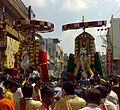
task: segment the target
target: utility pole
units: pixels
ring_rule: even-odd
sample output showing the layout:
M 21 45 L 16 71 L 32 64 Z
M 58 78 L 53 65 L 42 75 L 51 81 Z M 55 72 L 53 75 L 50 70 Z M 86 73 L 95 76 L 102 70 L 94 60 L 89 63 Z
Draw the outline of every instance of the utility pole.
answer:
M 112 50 L 112 72 L 113 70 L 113 65 L 114 53 L 113 47 L 114 45 L 114 39 L 113 26 L 113 16 L 112 14 L 110 22 L 111 24 L 112 36 L 111 48 Z
M 112 72 L 113 67 L 112 66 L 113 62 L 112 61 L 112 55 L 113 57 L 112 52 L 112 48 L 113 44 L 112 46 L 113 43 L 111 43 L 110 36 L 109 34 L 111 33 L 109 31 L 111 30 L 108 28 L 104 28 L 106 29 L 98 29 L 99 32 L 100 30 L 100 36 L 103 40 L 103 43 L 107 45 L 102 45 L 102 47 L 105 46 L 106 50 L 106 62 L 107 74 L 106 74 L 108 77 L 109 80 L 109 74 L 113 73 Z M 103 30 L 107 31 L 107 34 L 105 35 L 101 35 L 101 31 L 103 31 Z M 105 36 L 106 38 L 107 39 L 104 38 Z

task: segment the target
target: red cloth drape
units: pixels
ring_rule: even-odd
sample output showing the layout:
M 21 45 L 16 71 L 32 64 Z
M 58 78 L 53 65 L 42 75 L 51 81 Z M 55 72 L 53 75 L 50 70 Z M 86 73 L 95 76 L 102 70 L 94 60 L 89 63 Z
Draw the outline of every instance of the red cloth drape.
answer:
M 16 76 L 18 73 L 17 66 L 17 62 L 15 61 L 14 63 L 14 67 L 12 73 L 12 77 Z
M 40 50 L 39 53 L 39 61 L 41 69 L 41 71 L 43 78 L 44 83 L 45 82 L 49 82 L 48 70 L 47 57 L 47 52 L 42 50 Z

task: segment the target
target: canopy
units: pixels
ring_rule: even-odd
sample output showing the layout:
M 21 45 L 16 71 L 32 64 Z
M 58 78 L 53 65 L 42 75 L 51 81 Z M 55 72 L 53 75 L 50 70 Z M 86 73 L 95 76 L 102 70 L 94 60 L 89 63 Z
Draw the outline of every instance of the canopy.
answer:
M 49 32 L 55 31 L 54 30 L 54 24 L 49 22 L 44 21 L 32 20 L 15 20 L 14 22 L 13 20 L 13 25 L 16 29 L 21 30 L 25 30 L 29 29 L 34 31 L 38 31 L 42 33 Z
M 105 27 L 106 25 L 106 20 L 102 20 L 104 21 L 95 21 L 87 22 L 73 23 L 63 25 L 62 28 L 63 31 L 74 29 L 86 28 L 95 27 L 100 27 L 104 25 Z

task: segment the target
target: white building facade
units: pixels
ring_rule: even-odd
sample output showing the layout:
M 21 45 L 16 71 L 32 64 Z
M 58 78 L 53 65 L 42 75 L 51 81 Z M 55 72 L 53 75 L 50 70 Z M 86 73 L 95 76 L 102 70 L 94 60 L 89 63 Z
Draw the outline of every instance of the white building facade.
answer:
M 111 21 L 111 27 L 108 29 L 107 42 L 108 40 L 107 47 L 109 49 L 108 53 L 109 53 L 108 55 L 110 55 L 110 51 L 111 49 L 112 61 L 112 72 L 116 74 L 120 74 L 120 18 L 112 18 Z M 108 61 L 110 59 L 109 56 L 108 57 Z
M 120 59 L 120 18 L 113 18 L 113 20 L 112 20 L 111 34 L 110 35 L 111 35 L 111 40 L 113 44 L 113 59 Z M 113 35 L 112 35 L 113 34 Z M 112 40 L 113 40 L 113 41 Z
M 49 55 L 49 67 L 48 65 L 49 69 L 49 74 L 55 75 L 56 77 L 60 77 L 60 75 L 62 71 L 64 66 L 63 63 L 64 57 L 63 59 L 64 54 L 63 50 L 59 45 L 60 42 L 59 39 L 46 38 L 48 39 L 44 39 L 45 45 L 46 45 L 46 49 Z

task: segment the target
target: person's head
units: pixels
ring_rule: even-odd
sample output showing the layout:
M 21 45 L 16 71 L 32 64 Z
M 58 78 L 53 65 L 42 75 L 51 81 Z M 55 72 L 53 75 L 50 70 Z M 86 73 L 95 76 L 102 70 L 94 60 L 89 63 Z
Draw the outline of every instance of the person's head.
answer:
M 9 81 L 9 88 L 14 94 L 20 86 L 21 86 L 19 81 L 18 81 L 15 79 L 11 79 L 7 80 Z
M 73 81 L 71 82 L 75 83 L 75 76 L 73 74 L 71 75 L 72 74 L 68 75 L 68 81 Z
M 90 81 L 90 85 L 93 86 L 97 85 L 96 84 L 94 78 L 92 78 L 88 81 Z
M 7 75 L 8 74 L 4 73 L 0 76 L 2 81 L 5 81 L 7 79 Z
M 12 67 L 11 69 L 9 68 L 5 68 L 4 71 L 5 73 L 10 75 L 11 76 L 13 71 Z
M 66 82 L 65 82 L 63 86 L 63 90 L 64 90 L 66 95 L 74 95 L 75 91 L 75 87 L 73 82 L 69 81 L 68 81 Z
M 36 68 L 36 72 L 37 71 L 40 73 L 42 73 L 41 67 L 40 66 L 36 66 L 35 70 Z
M 73 58 L 74 56 L 74 54 L 70 53 L 69 55 L 69 59 Z
M 34 82 L 34 79 L 35 78 L 31 77 L 29 79 L 29 83 L 31 86 Z
M 43 102 L 49 106 L 50 105 L 51 105 L 54 99 L 52 98 L 54 97 L 53 90 L 49 87 L 47 85 L 43 85 L 45 86 L 42 86 L 41 93 L 41 97 Z
M 88 101 L 91 103 L 94 103 L 99 105 L 102 97 L 101 94 L 101 93 L 98 89 L 92 88 L 94 89 L 90 89 L 87 94 Z
M 3 99 L 3 90 L 0 86 L 0 100 Z
M 58 86 L 63 87 L 64 83 L 65 81 L 66 83 L 66 79 L 63 78 L 58 81 Z
M 94 73 L 94 76 L 98 76 L 99 74 L 98 70 L 97 72 L 96 70 Z
M 106 82 L 106 83 L 101 84 L 106 87 L 107 91 L 107 95 L 108 94 L 111 92 L 112 88 L 110 83 Z
M 107 88 L 104 86 L 100 85 L 96 87 L 96 88 L 101 92 L 102 98 L 106 98 L 107 96 Z
M 3 83 L 3 84 L 6 90 L 7 89 L 9 88 L 9 80 L 5 80 Z
M 38 88 L 40 88 L 40 86 L 42 82 L 42 78 L 40 76 L 36 76 L 34 79 L 34 81 Z
M 119 83 L 118 79 L 114 79 L 112 80 L 113 84 L 113 85 L 117 85 Z
M 32 97 L 33 91 L 33 87 L 31 85 L 27 84 L 25 84 L 22 88 L 22 92 L 24 97 L 27 98 L 28 98 Z

